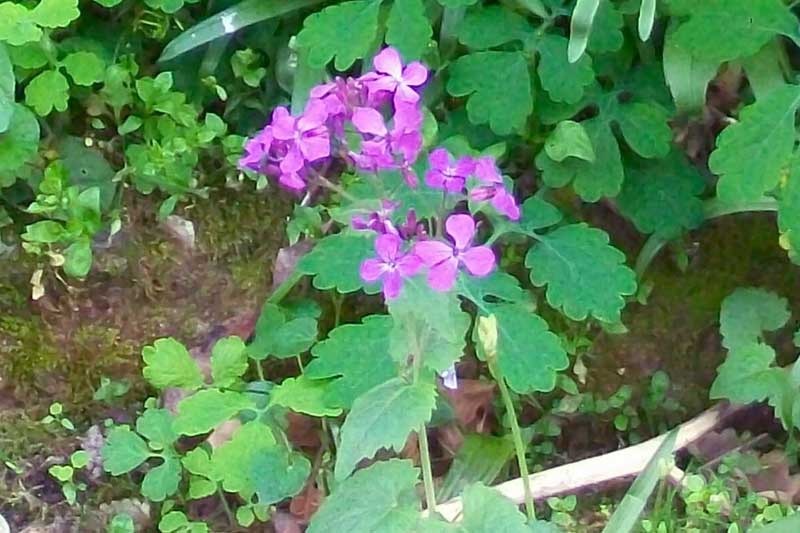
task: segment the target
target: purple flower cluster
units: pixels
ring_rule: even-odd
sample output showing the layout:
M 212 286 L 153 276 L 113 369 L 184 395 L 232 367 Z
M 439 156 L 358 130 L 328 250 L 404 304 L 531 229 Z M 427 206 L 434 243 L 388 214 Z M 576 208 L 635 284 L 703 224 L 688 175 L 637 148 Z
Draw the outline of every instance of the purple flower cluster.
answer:
M 333 157 L 339 157 L 365 171 L 400 170 L 410 186 L 416 186 L 418 181 L 412 167 L 422 149 L 422 127 L 423 117 L 418 90 L 427 81 L 428 71 L 420 62 L 414 62 L 404 66 L 398 52 L 392 48 L 386 48 L 374 58 L 374 70 L 358 78 L 338 79 L 311 89 L 309 102 L 301 115 L 294 118 L 284 106 L 275 109 L 270 123 L 246 144 L 244 157 L 239 161 L 240 167 L 277 178 L 282 186 L 295 191 L 303 191 L 316 174 L 322 173 Z M 345 136 L 348 122 L 356 132 L 358 136 Z

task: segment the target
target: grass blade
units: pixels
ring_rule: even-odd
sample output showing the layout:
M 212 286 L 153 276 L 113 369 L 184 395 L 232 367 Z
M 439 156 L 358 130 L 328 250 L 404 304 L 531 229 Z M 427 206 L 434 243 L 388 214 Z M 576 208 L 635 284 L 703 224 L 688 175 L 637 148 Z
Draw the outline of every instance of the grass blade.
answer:
M 568 58 L 570 63 L 577 62 L 586 50 L 594 19 L 599 7 L 599 0 L 578 0 L 572 15 L 570 26 L 570 35 L 568 49 Z
M 639 14 L 638 25 L 638 30 L 641 41 L 647 41 L 651 34 L 653 28 L 656 10 L 656 0 L 642 0 Z
M 456 456 L 454 462 L 437 494 L 437 500 L 446 501 L 460 494 L 466 486 L 477 482 L 481 482 L 487 485 L 491 485 L 514 454 L 514 445 L 510 439 L 476 434 L 467 436 Z
M 286 14 L 295 10 L 313 5 L 323 0 L 244 0 L 238 4 L 220 12 L 208 18 L 180 34 L 165 47 L 158 61 L 162 62 L 170 60 L 208 42 L 256 23 Z

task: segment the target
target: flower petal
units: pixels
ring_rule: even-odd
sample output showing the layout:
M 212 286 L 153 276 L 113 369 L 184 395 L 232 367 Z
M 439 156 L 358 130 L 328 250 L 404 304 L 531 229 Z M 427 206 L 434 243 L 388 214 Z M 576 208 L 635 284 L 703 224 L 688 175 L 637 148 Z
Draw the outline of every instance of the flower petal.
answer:
M 328 115 L 327 108 L 324 102 L 318 99 L 311 99 L 308 103 L 304 112 L 298 119 L 297 123 L 297 127 L 301 132 L 305 132 L 321 126 L 325 123 Z
M 271 125 L 273 134 L 276 139 L 283 140 L 288 140 L 294 138 L 295 133 L 296 119 L 289 112 L 287 108 L 283 106 L 278 106 L 273 112 Z
M 300 140 L 299 147 L 306 161 L 314 161 L 330 156 L 330 139 L 327 131 L 323 130 L 318 134 L 306 135 Z
M 410 86 L 418 86 L 423 84 L 428 79 L 428 69 L 421 63 L 417 61 L 414 61 L 407 66 L 403 71 L 402 77 L 405 83 Z
M 445 242 L 433 240 L 418 241 L 414 247 L 413 253 L 419 257 L 425 265 L 432 266 L 447 261 L 454 258 L 453 250 L 451 246 Z
M 397 259 L 402 242 L 402 241 L 397 235 L 389 233 L 380 235 L 376 240 L 375 245 L 375 249 L 379 257 L 385 262 L 393 262 Z
M 443 170 L 450 166 L 452 158 L 447 150 L 443 148 L 438 148 L 429 153 L 429 163 L 431 168 L 438 170 Z
M 423 262 L 418 256 L 413 253 L 409 253 L 400 258 L 397 262 L 398 272 L 404 277 L 410 277 L 416 275 L 423 266 Z
M 370 258 L 363 261 L 360 266 L 359 272 L 362 279 L 367 282 L 374 282 L 381 278 L 385 271 L 385 264 L 376 258 Z
M 439 189 L 444 189 L 445 183 L 445 177 L 442 173 L 435 169 L 431 169 L 426 172 L 425 177 L 425 181 L 426 185 L 432 188 Z
M 470 215 L 464 214 L 456 214 L 450 216 L 445 223 L 445 227 L 447 234 L 451 236 L 455 244 L 456 250 L 464 250 L 469 247 L 475 234 L 475 221 Z
M 486 246 L 478 246 L 469 249 L 462 253 L 459 257 L 471 274 L 475 276 L 485 276 L 492 272 L 496 263 L 496 259 L 494 253 L 490 247 Z
M 428 282 L 430 287 L 434 290 L 440 292 L 446 292 L 453 288 L 457 275 L 458 261 L 454 258 L 451 260 L 445 261 L 437 265 L 430 268 L 428 275 Z
M 357 107 L 353 110 L 352 119 L 353 124 L 359 132 L 384 137 L 388 132 L 383 117 L 378 111 L 372 108 L 362 107 Z
M 454 175 L 465 178 L 472 174 L 475 169 L 475 163 L 474 159 L 468 156 L 465 156 L 458 159 L 455 170 Z
M 299 147 L 295 145 L 292 145 L 281 162 L 280 164 L 280 168 L 283 173 L 296 173 L 304 166 L 305 160 Z
M 396 89 L 393 102 L 396 107 L 409 104 L 413 104 L 419 101 L 420 95 L 412 88 L 403 84 L 399 84 Z
M 383 294 L 385 299 L 390 300 L 396 298 L 401 292 L 403 284 L 403 279 L 399 272 L 395 271 L 391 271 L 386 273 L 383 279 Z
M 399 54 L 397 50 L 391 47 L 387 47 L 374 57 L 373 62 L 376 71 L 379 72 L 388 74 L 397 79 L 402 78 L 402 62 Z
M 474 173 L 483 183 L 497 183 L 502 184 L 503 182 L 502 177 L 497 168 L 494 158 L 489 156 L 485 156 L 478 159 L 475 163 Z
M 296 173 L 292 172 L 293 173 L 282 173 L 279 178 L 279 183 L 283 186 L 292 190 L 300 191 L 304 189 L 306 185 L 305 181 Z
M 520 209 L 513 195 L 504 189 L 498 189 L 498 190 L 491 202 L 495 209 L 506 216 L 511 220 L 515 221 L 520 219 L 521 214 Z

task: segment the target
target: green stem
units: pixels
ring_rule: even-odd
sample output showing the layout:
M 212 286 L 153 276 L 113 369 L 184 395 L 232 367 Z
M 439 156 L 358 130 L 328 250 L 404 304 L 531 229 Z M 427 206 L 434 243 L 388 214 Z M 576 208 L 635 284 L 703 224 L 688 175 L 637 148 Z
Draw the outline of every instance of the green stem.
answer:
M 297 284 L 302 279 L 304 275 L 296 270 L 294 270 L 273 292 L 268 298 L 267 302 L 275 304 L 279 303 Z
M 236 521 L 233 514 L 231 509 L 225 497 L 225 495 L 221 487 L 218 487 L 217 492 L 221 501 L 227 518 L 230 526 L 236 526 Z
M 261 365 L 261 361 L 259 360 L 255 360 L 256 370 L 258 377 L 260 381 L 266 381 L 264 373 Z
M 435 512 L 437 506 L 432 471 L 426 427 L 424 422 L 419 430 L 418 429 L 420 457 L 423 475 L 424 490 L 426 499 L 426 505 L 429 513 Z

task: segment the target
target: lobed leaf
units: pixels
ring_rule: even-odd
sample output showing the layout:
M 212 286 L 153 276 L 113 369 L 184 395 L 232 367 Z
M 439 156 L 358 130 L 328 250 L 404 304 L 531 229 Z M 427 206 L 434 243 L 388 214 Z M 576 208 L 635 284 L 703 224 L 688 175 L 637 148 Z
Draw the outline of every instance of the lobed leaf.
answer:
M 317 336 L 317 319 L 309 316 L 294 316 L 279 306 L 267 301 L 263 307 L 255 328 L 255 337 L 253 341 L 248 347 L 248 352 L 253 359 L 262 360 L 269 355 L 280 358 L 287 358 L 296 356 L 308 350 L 315 343 Z
M 255 403 L 250 397 L 243 393 L 231 391 L 223 391 L 211 388 L 199 391 L 192 395 L 180 401 L 178 405 L 178 412 L 174 424 L 175 431 L 182 435 L 194 436 L 208 433 L 220 424 L 234 417 L 241 411 L 255 409 Z
M 214 384 L 218 387 L 229 387 L 239 380 L 247 370 L 248 366 L 248 354 L 246 344 L 238 337 L 232 336 L 218 340 L 212 349 L 211 360 L 211 371 Z
M 387 27 L 385 39 L 386 43 L 396 48 L 407 62 L 408 61 L 420 59 L 430 42 L 433 35 L 433 31 L 422 0 L 394 0 L 386 23 Z
M 567 53 L 568 39 L 555 34 L 547 34 L 537 43 L 537 49 L 539 56 L 537 71 L 542 88 L 548 93 L 549 98 L 555 102 L 563 102 L 569 104 L 580 102 L 584 95 L 585 88 L 596 80 L 590 57 L 584 56 L 576 61 L 568 61 Z
M 380 291 L 380 286 L 376 284 L 366 284 L 360 277 L 359 272 L 360 264 L 366 259 L 375 255 L 374 248 L 374 235 L 364 232 L 344 231 L 340 233 L 328 236 L 319 241 L 312 250 L 301 259 L 297 266 L 298 272 L 307 275 L 313 276 L 313 284 L 315 288 L 322 290 L 334 289 L 341 293 L 349 293 L 362 289 L 369 294 L 374 294 Z
M 145 364 L 143 371 L 144 378 L 153 386 L 159 389 L 170 387 L 175 387 L 191 389 L 196 389 L 203 385 L 204 380 L 199 368 L 185 347 L 173 338 L 157 339 L 152 346 L 146 346 L 142 351 L 143 360 Z
M 741 346 L 748 346 L 759 341 L 762 337 L 762 331 L 774 331 L 780 329 L 786 324 L 790 317 L 787 300 L 771 292 L 757 288 L 739 288 L 727 297 L 722 304 L 720 314 L 720 331 L 723 337 L 723 346 L 731 350 Z
M 151 453 L 144 440 L 127 426 L 115 426 L 109 433 L 101 452 L 104 470 L 115 476 L 121 475 L 131 471 L 139 466 L 150 457 Z
M 270 394 L 270 404 L 283 406 L 296 412 L 316 417 L 336 417 L 342 413 L 342 408 L 330 406 L 326 400 L 327 383 L 317 380 L 313 380 L 304 375 L 294 378 L 287 378 L 279 385 L 273 388 Z
M 459 42 L 468 47 L 477 50 L 484 50 L 496 47 L 515 40 L 525 41 L 532 35 L 533 29 L 526 19 L 522 16 L 501 5 L 491 5 L 489 6 L 480 6 L 469 10 L 457 28 L 457 35 Z
M 169 411 L 165 409 L 149 408 L 136 420 L 136 430 L 139 434 L 147 439 L 151 448 L 157 450 L 163 450 L 172 446 L 178 438 L 178 436 L 173 428 L 173 418 Z

